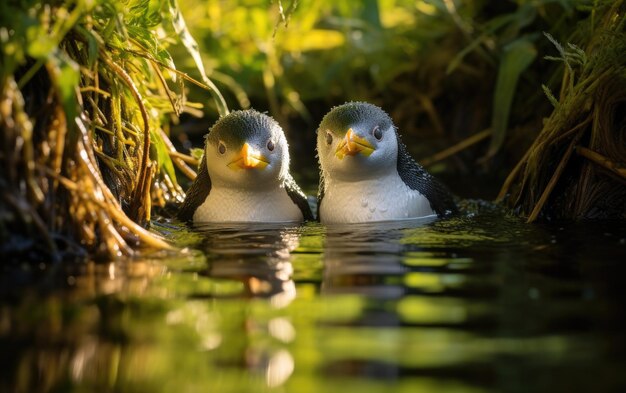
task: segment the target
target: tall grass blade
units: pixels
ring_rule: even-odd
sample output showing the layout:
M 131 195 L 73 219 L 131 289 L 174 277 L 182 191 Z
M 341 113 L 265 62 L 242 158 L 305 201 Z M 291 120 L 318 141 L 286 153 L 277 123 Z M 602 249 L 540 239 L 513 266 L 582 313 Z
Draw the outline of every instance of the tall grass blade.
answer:
M 169 9 L 172 20 L 172 24 L 181 41 L 193 59 L 204 83 L 210 87 L 211 94 L 216 104 L 220 116 L 226 115 L 230 112 L 222 95 L 211 79 L 208 78 L 203 63 L 197 42 L 195 40 L 190 33 L 178 6 L 176 0 L 169 0 Z
M 503 57 L 499 67 L 494 97 L 492 120 L 492 127 L 493 133 L 489 148 L 486 156 L 491 157 L 497 153 L 501 147 L 505 139 L 507 131 L 509 117 L 518 82 L 522 74 L 534 60 L 537 55 L 537 51 L 534 45 L 526 38 L 521 38 L 505 46 Z

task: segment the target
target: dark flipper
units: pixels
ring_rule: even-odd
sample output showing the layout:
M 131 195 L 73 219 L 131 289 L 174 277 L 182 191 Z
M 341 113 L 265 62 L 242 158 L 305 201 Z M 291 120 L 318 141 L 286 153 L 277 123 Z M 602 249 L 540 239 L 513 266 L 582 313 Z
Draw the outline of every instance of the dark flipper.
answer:
M 322 200 L 324 196 L 324 189 L 325 185 L 324 180 L 324 176 L 320 168 L 320 176 L 318 192 L 317 201 L 317 221 L 321 222 L 320 213 L 320 209 Z
M 397 168 L 400 176 L 404 183 L 408 185 L 411 189 L 418 191 L 422 194 L 429 200 L 431 207 L 436 213 L 440 217 L 458 212 L 453 196 L 446 186 L 430 174 L 421 166 L 414 161 L 409 154 L 407 148 L 401 140 L 399 135 L 396 132 L 398 143 L 398 163 Z
M 206 159 L 204 154 L 201 159 L 201 162 L 198 174 L 196 178 L 187 192 L 186 197 L 177 215 L 178 219 L 185 222 L 192 221 L 194 213 L 201 204 L 205 201 L 211 190 L 211 180 L 207 168 Z
M 285 183 L 285 188 L 289 196 L 294 203 L 298 206 L 302 213 L 305 221 L 310 221 L 314 220 L 314 218 L 305 194 L 304 194 L 290 174 L 288 174 Z

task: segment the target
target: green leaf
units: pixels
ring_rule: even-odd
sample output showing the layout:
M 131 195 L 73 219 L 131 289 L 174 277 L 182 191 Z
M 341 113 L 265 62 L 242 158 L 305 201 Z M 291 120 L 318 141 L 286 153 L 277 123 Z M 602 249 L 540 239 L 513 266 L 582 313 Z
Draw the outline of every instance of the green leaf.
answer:
M 203 148 L 191 148 L 190 150 L 190 154 L 191 156 L 199 161 L 203 158 L 204 150 Z
M 151 151 L 153 159 L 156 158 L 158 166 L 158 171 L 164 171 L 170 178 L 174 182 L 176 182 L 176 176 L 174 167 L 169 154 L 168 149 L 160 133 L 157 128 L 151 126 L 150 130 L 151 142 Z
M 75 120 L 79 112 L 78 108 L 77 91 L 80 75 L 78 65 L 66 55 L 58 51 L 55 55 L 50 57 L 47 63 L 47 67 L 51 80 L 60 99 L 67 121 L 67 126 L 70 139 L 70 146 L 74 146 L 74 141 L 77 136 L 74 131 Z
M 327 50 L 345 45 L 345 36 L 338 31 L 325 29 L 312 29 L 312 30 L 304 32 L 298 35 L 288 35 L 283 38 L 282 49 L 292 52 L 303 52 L 317 50 Z
M 128 13 L 131 19 L 129 24 L 138 25 L 144 25 L 148 20 L 148 14 L 149 10 L 150 0 L 140 0 L 134 3 L 136 4 L 130 6 Z
M 28 40 L 27 53 L 32 57 L 36 59 L 45 59 L 57 48 L 57 42 L 53 38 L 49 36 L 41 26 L 29 26 L 26 31 L 26 35 Z
M 542 89 L 550 102 L 554 107 L 557 107 L 558 105 L 558 101 L 554 95 L 549 87 L 543 84 L 542 85 Z
M 87 59 L 89 68 L 92 68 L 98 56 L 98 52 L 100 44 L 102 40 L 95 31 L 86 29 L 82 26 L 76 26 L 76 30 L 87 42 Z
M 487 157 L 495 155 L 503 144 L 507 131 L 509 116 L 518 81 L 521 75 L 535 59 L 537 55 L 537 51 L 533 43 L 529 41 L 525 36 L 509 44 L 505 48 L 499 68 L 494 97 L 492 121 L 492 127 L 493 133 Z
M 212 81 L 208 77 L 206 73 L 197 43 L 190 33 L 185 22 L 178 6 L 176 0 L 169 0 L 170 10 L 172 25 L 186 49 L 192 57 L 204 83 L 209 87 L 212 96 L 216 104 L 220 116 L 228 115 L 229 111 L 227 105 L 221 93 Z
M 363 8 L 361 14 L 362 19 L 367 22 L 371 26 L 380 29 L 381 27 L 380 12 L 378 2 L 378 0 L 364 0 L 363 3 Z
M 467 54 L 477 51 L 479 55 L 483 55 L 479 49 L 485 42 L 489 40 L 491 35 L 495 34 L 497 30 L 502 28 L 507 25 L 512 24 L 515 20 L 516 13 L 512 13 L 495 17 L 486 23 L 481 34 L 479 35 L 462 50 L 461 50 L 449 64 L 446 70 L 446 74 L 451 74 L 461 63 Z

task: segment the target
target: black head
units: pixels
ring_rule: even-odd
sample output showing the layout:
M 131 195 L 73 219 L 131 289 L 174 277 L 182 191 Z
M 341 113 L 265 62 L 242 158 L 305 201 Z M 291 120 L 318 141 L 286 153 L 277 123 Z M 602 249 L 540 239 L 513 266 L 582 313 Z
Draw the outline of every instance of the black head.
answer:
M 264 114 L 252 109 L 243 111 L 235 111 L 219 119 L 210 130 L 206 138 L 205 154 L 208 172 L 212 182 L 216 187 L 221 184 L 245 188 L 255 188 L 267 186 L 271 187 L 283 180 L 289 171 L 289 158 L 288 145 L 283 130 L 275 120 Z
M 351 102 L 333 108 L 323 119 L 317 131 L 317 149 L 321 167 L 324 177 L 340 179 L 344 181 L 357 181 L 365 178 L 374 177 L 393 171 L 397 167 L 398 145 L 398 140 L 395 128 L 389 115 L 380 108 L 372 104 L 361 102 Z

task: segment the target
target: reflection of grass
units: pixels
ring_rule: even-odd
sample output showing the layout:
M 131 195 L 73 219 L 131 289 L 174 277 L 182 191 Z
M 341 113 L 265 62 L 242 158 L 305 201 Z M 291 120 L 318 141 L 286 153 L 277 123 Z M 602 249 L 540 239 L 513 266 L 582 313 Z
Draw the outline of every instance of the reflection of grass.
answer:
M 481 391 L 494 381 L 481 379 L 505 357 L 544 366 L 572 367 L 578 358 L 581 363 L 593 360 L 602 346 L 598 340 L 584 335 L 492 336 L 454 328 L 405 325 L 401 327 L 350 326 L 363 313 L 366 304 L 354 295 L 296 299 L 288 308 L 277 310 L 264 301 L 234 300 L 209 301 L 172 299 L 166 296 L 151 299 L 129 296 L 122 292 L 97 299 L 80 297 L 70 301 L 55 297 L 44 303 L 34 298 L 22 298 L 20 307 L 4 308 L 21 323 L 12 325 L 13 335 L 10 341 L 0 334 L 0 339 L 15 370 L 5 369 L 0 373 L 15 391 L 98 390 L 171 392 L 200 390 L 225 392 L 266 391 L 272 367 L 280 366 L 286 356 L 296 366 L 281 387 L 288 391 L 351 391 L 361 386 L 364 391 L 389 392 L 391 381 L 379 381 L 371 377 L 378 371 L 400 372 L 393 381 L 393 390 L 412 392 L 422 389 L 467 392 Z M 408 297 L 396 304 L 400 317 L 407 323 L 461 323 L 464 315 L 482 310 L 463 300 Z
M 180 256 L 177 260 L 138 260 L 128 263 L 76 265 L 83 273 L 72 276 L 71 286 L 67 288 L 64 274 L 59 283 L 44 294 L 20 294 L 1 304 L 0 345 L 6 350 L 7 366 L 0 373 L 0 379 L 12 391 L 98 390 L 171 392 L 200 390 L 225 392 L 266 391 L 270 385 L 286 391 L 351 391 L 357 389 L 375 392 L 433 390 L 475 392 L 505 383 L 517 384 L 515 377 L 496 381 L 490 377 L 502 367 L 531 372 L 540 367 L 571 369 L 603 359 L 605 336 L 570 330 L 570 320 L 594 320 L 608 311 L 602 307 L 592 307 L 577 291 L 590 283 L 555 280 L 552 295 L 543 275 L 539 277 L 542 299 L 529 297 L 528 277 L 510 282 L 498 276 L 497 291 L 469 293 L 473 287 L 484 289 L 492 275 L 446 271 L 453 263 L 469 265 L 468 258 L 452 257 L 452 249 L 465 249 L 466 240 L 444 240 L 449 250 L 413 251 L 396 256 L 412 269 L 400 275 L 405 290 L 396 297 L 382 299 L 358 293 L 359 287 L 368 286 L 367 274 L 356 274 L 344 281 L 345 294 L 329 295 L 323 287 L 333 272 L 327 269 L 324 276 L 298 271 L 298 257 L 316 257 L 319 269 L 324 256 L 314 245 L 308 254 L 294 256 L 295 275 L 305 281 L 297 283 L 297 296 L 290 304 L 277 308 L 268 299 L 239 297 L 242 286 L 238 279 L 215 279 L 203 273 L 208 269 L 203 255 Z M 308 227 L 301 235 L 318 237 L 308 244 L 323 243 L 318 227 Z M 476 262 L 496 266 L 519 266 L 520 259 L 500 263 L 486 258 Z M 469 242 L 476 246 L 495 243 L 482 237 Z M 495 234 L 502 228 L 473 224 Z M 554 327 L 552 323 L 566 323 L 567 327 Z M 599 362 L 594 371 L 608 365 Z M 399 236 L 407 230 L 397 229 Z M 353 254 L 361 260 L 366 256 Z
M 429 247 L 438 246 L 443 247 L 470 245 L 480 242 L 494 241 L 496 239 L 489 235 L 476 233 L 475 231 L 470 232 L 450 233 L 443 233 L 436 230 L 425 229 L 409 231 L 404 238 L 399 242 L 402 244 L 409 244 L 418 245 L 421 247 Z

